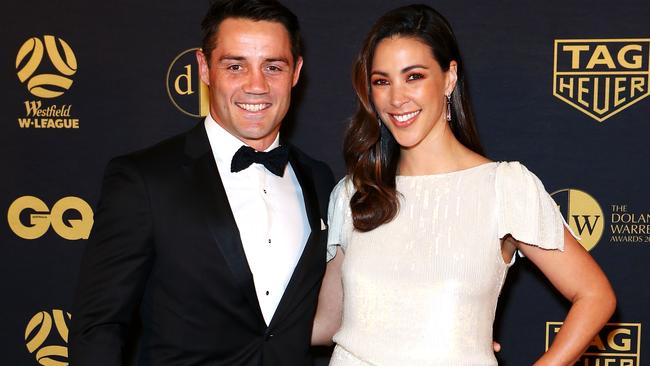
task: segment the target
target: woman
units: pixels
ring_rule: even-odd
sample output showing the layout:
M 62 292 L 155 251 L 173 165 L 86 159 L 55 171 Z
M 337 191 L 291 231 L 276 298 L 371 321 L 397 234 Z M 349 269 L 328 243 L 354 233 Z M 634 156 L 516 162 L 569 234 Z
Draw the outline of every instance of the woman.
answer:
M 336 347 L 329 365 L 497 365 L 492 349 L 492 327 L 498 295 L 517 249 L 529 258 L 572 304 L 564 324 L 551 347 L 534 365 L 572 365 L 615 309 L 615 295 L 602 271 L 566 228 L 556 206 L 538 179 L 519 163 L 496 163 L 484 158 L 467 97 L 463 65 L 453 32 L 444 17 L 425 5 L 412 5 L 393 10 L 379 19 L 368 36 L 353 68 L 353 82 L 360 104 L 347 132 L 344 148 L 348 174 L 332 192 L 330 207 L 329 262 L 320 297 L 313 337 L 314 343 L 326 343 L 335 331 Z

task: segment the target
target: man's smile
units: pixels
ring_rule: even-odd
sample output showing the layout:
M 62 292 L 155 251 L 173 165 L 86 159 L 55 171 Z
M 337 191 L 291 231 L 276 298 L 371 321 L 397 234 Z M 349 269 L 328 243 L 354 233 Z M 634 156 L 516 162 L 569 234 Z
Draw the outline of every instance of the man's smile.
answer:
M 273 104 L 270 103 L 235 103 L 238 107 L 244 110 L 251 112 L 256 112 L 267 109 L 268 108 Z

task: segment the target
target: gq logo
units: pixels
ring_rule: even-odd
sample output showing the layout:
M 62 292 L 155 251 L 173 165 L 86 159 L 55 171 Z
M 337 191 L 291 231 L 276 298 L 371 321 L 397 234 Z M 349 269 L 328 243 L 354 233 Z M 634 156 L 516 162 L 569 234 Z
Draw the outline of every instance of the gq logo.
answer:
M 650 78 L 649 54 L 650 50 L 650 39 L 561 39 L 555 41 L 554 54 L 554 70 L 553 95 L 576 108 L 599 122 L 603 121 L 648 96 L 649 92 L 648 85 Z
M 603 328 L 595 337 L 591 343 L 575 365 L 594 366 L 600 365 L 637 366 L 640 364 L 641 323 L 608 323 Z M 562 326 L 563 322 L 546 322 L 546 350 L 547 350 Z
M 71 319 L 70 313 L 65 313 L 61 310 L 55 309 L 50 312 L 42 311 L 34 315 L 28 323 L 25 330 L 25 338 L 27 350 L 31 353 L 35 355 L 36 360 L 40 365 L 47 366 L 67 366 L 68 351 L 67 347 L 68 337 L 68 326 L 66 322 Z M 52 332 L 54 328 L 57 332 Z
M 73 82 L 69 77 L 75 74 L 77 70 L 77 60 L 71 48 L 63 39 L 55 37 L 51 35 L 45 35 L 42 40 L 36 37 L 29 38 L 21 47 L 18 52 L 15 63 L 19 80 L 23 83 L 27 82 L 27 87 L 31 94 L 43 98 L 54 98 L 61 95 L 70 88 Z M 42 63 L 45 52 L 55 69 L 38 73 L 37 69 L 43 65 Z M 58 73 L 50 73 L 55 70 Z
M 581 238 L 579 242 L 586 250 L 590 250 L 597 245 L 602 235 L 604 228 L 604 217 L 603 212 L 599 204 L 592 196 L 585 192 L 577 189 L 562 189 L 550 194 L 555 200 L 573 232 Z
M 94 222 L 92 208 L 83 200 L 77 197 L 65 197 L 56 202 L 50 211 L 45 203 L 37 197 L 29 196 L 24 196 L 15 200 L 10 206 L 7 214 L 9 226 L 16 235 L 24 239 L 30 240 L 39 238 L 44 235 L 51 225 L 57 234 L 65 239 L 70 240 L 87 239 Z M 79 218 L 72 218 L 64 219 L 69 211 L 75 211 Z
M 166 85 L 168 96 L 175 107 L 182 112 L 193 117 L 205 117 L 209 112 L 209 95 L 208 86 L 201 81 L 195 56 L 195 52 L 201 48 L 193 48 L 184 51 L 178 55 L 176 57 L 169 66 L 166 78 Z

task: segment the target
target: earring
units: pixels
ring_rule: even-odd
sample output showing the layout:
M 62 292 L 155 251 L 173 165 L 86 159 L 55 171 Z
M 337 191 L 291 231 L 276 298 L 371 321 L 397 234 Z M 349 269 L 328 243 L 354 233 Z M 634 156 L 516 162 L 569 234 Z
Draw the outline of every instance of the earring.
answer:
M 376 117 L 378 124 L 378 125 L 380 129 L 382 125 L 382 121 L 380 116 L 379 113 L 376 113 Z
M 451 121 L 451 99 L 450 94 L 446 94 L 448 95 L 445 95 L 446 99 L 446 108 L 447 106 L 446 115 L 446 119 L 447 121 Z

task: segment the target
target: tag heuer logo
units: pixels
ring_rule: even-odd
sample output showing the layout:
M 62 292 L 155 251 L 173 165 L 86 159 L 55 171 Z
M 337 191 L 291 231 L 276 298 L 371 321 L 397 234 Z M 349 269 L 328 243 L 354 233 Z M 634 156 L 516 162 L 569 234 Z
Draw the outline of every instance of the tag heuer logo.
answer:
M 650 39 L 557 39 L 554 46 L 554 70 L 553 95 L 571 105 L 596 120 L 601 122 L 650 95 L 648 86 L 650 79 Z

